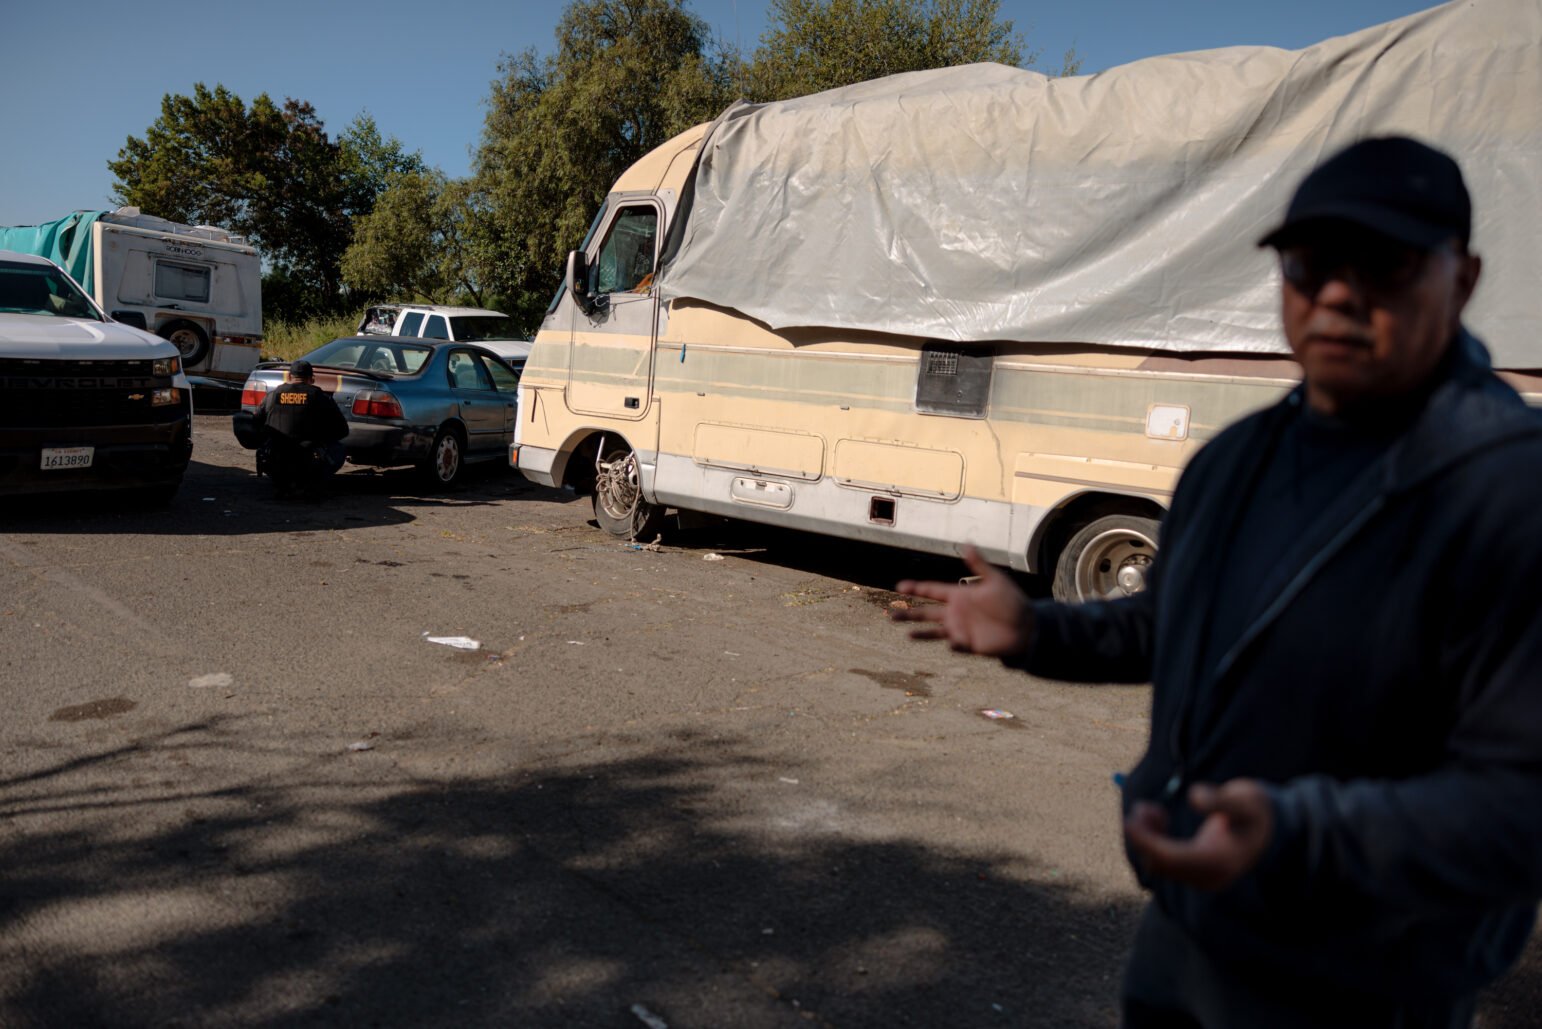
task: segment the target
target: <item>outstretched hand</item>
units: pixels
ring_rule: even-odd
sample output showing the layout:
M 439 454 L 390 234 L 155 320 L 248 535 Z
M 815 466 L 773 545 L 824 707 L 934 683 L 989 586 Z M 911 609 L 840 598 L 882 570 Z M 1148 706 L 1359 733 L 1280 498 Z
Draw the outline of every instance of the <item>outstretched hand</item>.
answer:
M 1168 835 L 1168 813 L 1158 805 L 1144 801 L 1135 803 L 1124 823 L 1125 839 L 1148 874 L 1210 891 L 1224 890 L 1257 865 L 1271 842 L 1275 828 L 1272 802 L 1262 783 L 1249 779 L 1233 779 L 1219 786 L 1198 783 L 1189 789 L 1188 800 L 1194 809 L 1206 815 L 1194 837 L 1182 840 Z
M 1005 573 L 989 564 L 974 547 L 966 547 L 962 557 L 977 581 L 962 585 L 931 581 L 904 580 L 897 584 L 896 591 L 907 596 L 940 601 L 941 605 L 930 605 L 890 610 L 895 621 L 925 623 L 910 631 L 911 637 L 918 640 L 947 639 L 954 650 L 990 656 L 1005 656 L 1019 653 L 1027 649 L 1033 634 L 1032 609 L 1029 599 Z

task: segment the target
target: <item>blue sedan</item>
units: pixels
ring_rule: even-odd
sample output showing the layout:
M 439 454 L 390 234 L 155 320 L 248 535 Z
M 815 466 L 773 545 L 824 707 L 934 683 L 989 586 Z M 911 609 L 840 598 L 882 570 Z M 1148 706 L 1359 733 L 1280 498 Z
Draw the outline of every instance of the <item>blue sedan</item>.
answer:
M 469 343 L 371 335 L 338 339 L 302 356 L 313 365 L 315 385 L 331 393 L 349 423 L 350 433 L 343 441 L 349 463 L 378 466 L 415 465 L 433 486 L 445 487 L 457 482 L 466 464 L 481 461 L 506 461 L 516 422 L 518 367 L 484 347 Z M 287 363 L 266 363 L 251 371 L 241 395 L 242 408 L 233 418 L 235 435 L 250 450 L 261 444 L 251 426 L 251 414 L 269 391 L 287 381 Z

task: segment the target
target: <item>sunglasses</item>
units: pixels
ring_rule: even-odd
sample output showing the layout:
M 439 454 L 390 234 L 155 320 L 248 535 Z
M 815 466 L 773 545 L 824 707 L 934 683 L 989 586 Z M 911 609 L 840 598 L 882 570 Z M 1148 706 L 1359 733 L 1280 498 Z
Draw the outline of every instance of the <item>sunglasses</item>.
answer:
M 1388 241 L 1372 240 L 1348 240 L 1334 243 L 1305 244 L 1283 248 L 1280 253 L 1281 275 L 1291 286 L 1308 297 L 1314 297 L 1329 280 L 1342 279 L 1358 290 L 1378 296 L 1394 294 L 1410 285 L 1424 269 L 1430 251 Z

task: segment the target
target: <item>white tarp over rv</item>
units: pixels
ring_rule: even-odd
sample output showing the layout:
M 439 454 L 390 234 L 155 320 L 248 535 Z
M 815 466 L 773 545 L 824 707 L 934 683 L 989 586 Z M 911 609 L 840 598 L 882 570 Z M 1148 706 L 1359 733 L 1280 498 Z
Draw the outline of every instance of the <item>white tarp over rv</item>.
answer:
M 705 145 L 678 251 L 660 279 L 664 296 L 696 298 L 735 309 L 777 328 L 816 325 L 962 341 L 1015 340 L 1266 354 L 1283 350 L 1273 258 L 1254 244 L 1279 219 L 1297 181 L 1321 159 L 1359 137 L 1397 132 L 1446 148 L 1461 160 L 1476 209 L 1473 247 L 1487 263 L 1468 321 L 1490 344 L 1499 367 L 1542 368 L 1542 290 L 1535 284 L 1542 231 L 1542 1 L 1463 0 L 1298 51 L 1240 47 L 1146 59 L 1090 76 L 1057 79 L 995 64 L 895 76 L 785 102 L 731 109 Z

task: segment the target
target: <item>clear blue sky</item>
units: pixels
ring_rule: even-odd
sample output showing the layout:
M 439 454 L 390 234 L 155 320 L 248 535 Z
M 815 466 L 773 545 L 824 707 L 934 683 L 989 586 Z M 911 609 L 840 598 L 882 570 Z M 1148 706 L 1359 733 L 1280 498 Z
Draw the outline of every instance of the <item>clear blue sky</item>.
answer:
M 75 209 L 108 206 L 112 178 L 106 167 L 129 135 L 142 135 L 157 116 L 164 93 L 190 93 L 195 82 L 224 85 L 248 102 L 260 93 L 309 100 L 334 134 L 367 109 L 381 128 L 451 176 L 465 175 L 482 126 L 486 97 L 500 57 L 527 49 L 551 52 L 561 0 L 441 0 L 407 3 L 396 0 L 212 0 L 200 5 L 79 0 L 66 6 L 4 2 L 5 45 L 0 80 L 0 225 L 32 224 L 60 217 Z M 1087 74 L 1153 54 L 1244 44 L 1298 48 L 1432 6 L 1427 0 L 1064 0 L 1055 3 L 1003 0 L 1000 7 L 1033 49 L 1042 51 L 1039 70 L 1056 71 L 1065 48 L 1075 46 Z M 724 41 L 752 50 L 765 26 L 765 0 L 690 0 L 690 5 Z

